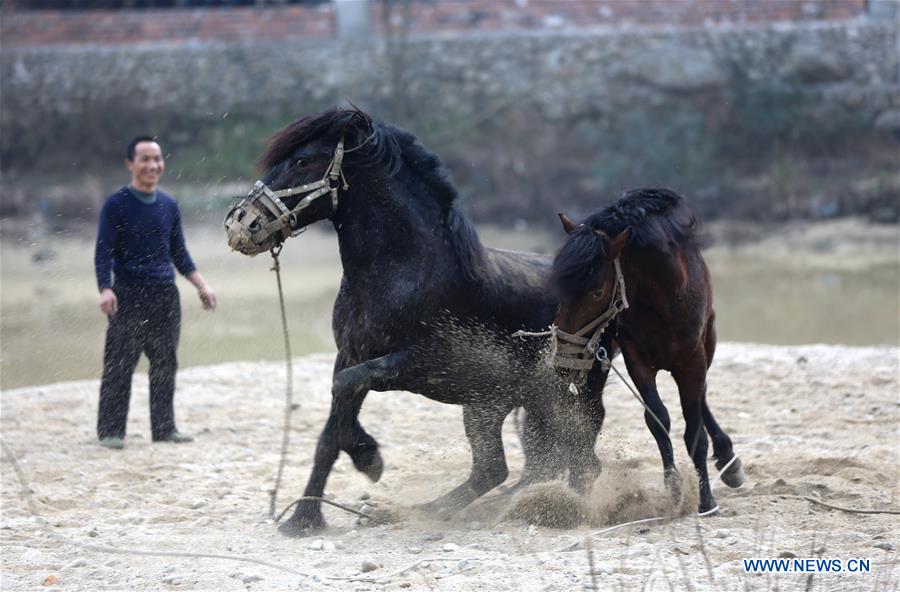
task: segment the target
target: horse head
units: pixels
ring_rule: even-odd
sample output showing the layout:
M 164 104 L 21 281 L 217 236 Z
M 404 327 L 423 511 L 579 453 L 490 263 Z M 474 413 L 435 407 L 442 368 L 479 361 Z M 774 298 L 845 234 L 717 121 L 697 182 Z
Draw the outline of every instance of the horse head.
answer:
M 585 224 L 577 224 L 560 212 L 562 224 L 569 237 L 556 256 L 552 281 L 558 292 L 560 304 L 555 320 L 557 327 L 567 332 L 575 332 L 600 316 L 612 306 L 617 290 L 617 273 L 615 264 L 625 245 L 630 232 L 627 228 L 615 237 L 610 237 L 601 230 L 593 228 Z
M 564 229 L 569 236 L 555 257 L 550 281 L 557 294 L 559 305 L 554 321 L 554 334 L 557 341 L 552 361 L 554 365 L 584 373 L 593 366 L 595 356 L 600 350 L 600 341 L 607 327 L 627 305 L 624 282 L 619 263 L 619 257 L 629 237 L 629 227 L 612 238 L 604 232 L 585 223 L 577 224 L 563 214 L 559 214 Z
M 341 195 L 349 189 L 352 178 L 348 170 L 355 165 L 370 163 L 379 157 L 380 130 L 367 114 L 355 108 L 334 110 L 301 119 L 276 132 L 258 163 L 263 174 L 243 199 L 228 212 L 225 219 L 225 228 L 229 246 L 243 254 L 254 255 L 275 248 L 316 221 L 333 217 L 341 204 Z

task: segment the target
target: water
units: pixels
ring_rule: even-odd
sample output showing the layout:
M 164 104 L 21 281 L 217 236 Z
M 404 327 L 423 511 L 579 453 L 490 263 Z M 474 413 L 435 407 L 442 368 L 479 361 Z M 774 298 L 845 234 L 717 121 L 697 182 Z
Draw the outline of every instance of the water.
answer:
M 743 256 L 723 256 L 713 258 L 710 265 L 713 276 L 719 340 L 782 344 L 799 344 L 814 343 L 860 345 L 900 345 L 900 299 L 898 293 L 900 270 L 897 265 L 882 265 L 861 269 L 805 269 L 746 260 Z
M 804 239 L 774 235 L 749 248 L 716 247 L 705 253 L 713 275 L 719 340 L 783 344 L 900 345 L 900 256 L 897 249 L 897 227 L 859 227 L 813 227 Z M 93 244 L 89 232 L 82 237 L 15 241 L 4 238 L 0 260 L 0 389 L 100 376 L 106 320 L 99 311 L 93 277 Z M 188 229 L 189 247 L 199 268 L 219 295 L 220 309 L 212 314 L 203 311 L 191 285 L 179 279 L 183 311 L 179 360 L 181 368 L 238 360 L 280 360 L 284 354 L 275 280 L 269 256 L 250 258 L 229 252 L 219 229 Z M 294 355 L 335 350 L 330 330 L 331 308 L 341 274 L 334 233 L 312 231 L 288 243 L 281 258 Z M 561 237 L 532 231 L 507 232 L 485 229 L 481 235 L 486 245 L 551 252 Z M 42 249 L 52 251 L 53 257 L 36 263 L 32 257 Z M 147 371 L 143 359 L 138 371 Z

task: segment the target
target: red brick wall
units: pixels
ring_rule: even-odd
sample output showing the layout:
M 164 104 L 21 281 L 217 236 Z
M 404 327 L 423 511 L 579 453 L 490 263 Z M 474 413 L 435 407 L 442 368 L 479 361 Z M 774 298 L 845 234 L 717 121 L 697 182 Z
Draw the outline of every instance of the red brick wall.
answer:
M 788 21 L 823 21 L 855 18 L 865 13 L 868 0 L 416 0 L 407 6 L 395 4 L 388 16 L 391 30 L 403 29 L 413 33 L 453 33 L 507 30 L 553 30 L 563 28 L 585 28 L 607 25 L 671 25 L 682 26 L 733 23 L 758 23 Z M 0 36 L 4 45 L 93 44 L 111 44 L 141 42 L 234 41 L 274 40 L 300 37 L 329 38 L 335 35 L 335 12 L 332 3 L 315 6 L 273 6 L 262 8 L 243 8 L 89 11 L 30 11 L 5 8 L 0 19 Z M 372 1 L 372 19 L 374 30 L 382 30 L 384 4 Z
M 4 45 L 91 44 L 112 44 L 146 42 L 222 41 L 226 42 L 275 40 L 303 36 L 323 38 L 331 37 L 334 32 L 334 12 L 330 3 L 313 7 L 291 6 L 264 8 L 246 8 L 84 11 L 10 11 L 3 14 L 0 32 Z
M 708 24 L 835 20 L 853 18 L 866 13 L 867 0 L 519 0 L 440 0 L 436 2 L 415 2 L 405 12 L 401 5 L 392 9 L 393 15 L 408 15 L 408 30 L 416 33 L 458 31 L 488 31 L 512 29 L 547 29 L 631 24 L 688 26 Z

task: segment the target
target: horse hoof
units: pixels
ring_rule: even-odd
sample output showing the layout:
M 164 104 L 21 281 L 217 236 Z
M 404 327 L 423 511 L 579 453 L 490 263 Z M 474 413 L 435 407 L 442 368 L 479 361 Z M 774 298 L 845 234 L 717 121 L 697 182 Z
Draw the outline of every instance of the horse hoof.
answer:
M 384 468 L 384 464 L 378 449 L 378 445 L 376 441 L 366 434 L 365 436 L 353 445 L 342 447 L 350 456 L 355 468 L 367 476 L 371 481 L 376 482 L 381 478 Z
M 319 510 L 315 514 L 308 516 L 303 516 L 298 518 L 296 514 L 289 519 L 278 526 L 278 529 L 281 534 L 291 538 L 301 538 L 313 534 L 317 531 L 324 529 L 327 525 Z
M 602 472 L 602 466 L 599 460 L 592 452 L 591 456 L 582 463 L 570 463 L 568 484 L 573 490 L 580 495 L 585 495 L 591 488 L 596 480 Z
M 456 508 L 449 506 L 440 504 L 436 505 L 425 504 L 422 508 L 423 513 L 427 514 L 428 517 L 435 520 L 446 522 L 450 521 L 454 518 L 461 508 Z
M 673 504 L 676 506 L 681 503 L 683 496 L 681 474 L 675 469 L 673 469 L 664 473 L 664 483 L 666 488 L 670 493 Z
M 441 521 L 448 521 L 453 516 L 453 512 L 448 512 L 446 508 L 441 504 L 437 502 L 440 500 L 433 500 L 433 501 L 412 506 L 420 514 L 429 519 Z
M 375 448 L 374 455 L 368 463 L 359 470 L 373 482 L 378 482 L 382 475 L 384 468 L 384 464 L 379 452 Z
M 415 505 L 414 509 L 432 519 L 443 521 L 449 521 L 461 510 L 465 507 L 465 504 L 458 504 L 444 496 L 435 499 L 425 503 Z
M 701 505 L 698 510 L 698 516 L 702 517 L 713 516 L 719 513 L 719 505 L 714 505 L 713 507 L 705 509 Z
M 742 486 L 747 480 L 747 476 L 742 467 L 741 460 L 735 455 L 730 462 L 721 462 L 717 461 L 716 466 L 720 471 L 723 467 L 727 467 L 721 474 L 721 481 L 731 488 L 737 488 Z

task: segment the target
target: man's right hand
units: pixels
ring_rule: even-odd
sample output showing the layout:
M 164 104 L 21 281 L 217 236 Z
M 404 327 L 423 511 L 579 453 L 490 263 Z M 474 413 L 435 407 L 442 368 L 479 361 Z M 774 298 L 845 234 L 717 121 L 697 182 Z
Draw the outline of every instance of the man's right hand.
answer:
M 115 294 L 111 288 L 106 288 L 101 291 L 99 304 L 101 311 L 109 317 L 114 316 L 117 312 L 118 309 L 117 298 Z

